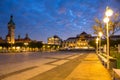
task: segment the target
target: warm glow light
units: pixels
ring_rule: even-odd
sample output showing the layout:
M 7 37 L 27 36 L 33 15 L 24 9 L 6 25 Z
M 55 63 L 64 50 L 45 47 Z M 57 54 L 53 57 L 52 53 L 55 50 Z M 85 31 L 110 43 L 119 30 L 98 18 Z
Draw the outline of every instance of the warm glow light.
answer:
M 106 17 L 102 20 L 106 23 L 110 22 L 109 21 L 109 18 L 107 17 Z
M 45 48 L 45 45 L 43 45 L 43 48 Z
M 27 44 L 29 43 L 24 43 L 25 46 L 29 45 Z
M 99 35 L 101 38 L 103 34 L 101 33 L 103 32 L 99 32 Z
M 98 43 L 99 38 L 96 38 L 96 43 Z
M 107 16 L 112 16 L 113 12 L 113 10 L 108 7 L 107 8 L 105 14 Z
M 2 49 L 1 45 L 0 48 L 1 49 Z
M 46 46 L 49 48 L 51 46 Z
M 95 42 L 98 43 L 98 41 Z
M 12 47 L 12 49 L 15 49 L 15 47 Z
M 54 38 L 55 37 L 50 38 L 53 40 Z
M 19 46 L 15 48 L 18 50 L 21 48 Z

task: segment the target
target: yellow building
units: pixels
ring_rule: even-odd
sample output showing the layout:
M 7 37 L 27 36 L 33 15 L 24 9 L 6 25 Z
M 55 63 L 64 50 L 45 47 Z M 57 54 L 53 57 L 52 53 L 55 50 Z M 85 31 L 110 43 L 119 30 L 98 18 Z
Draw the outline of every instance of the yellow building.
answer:
M 62 48 L 75 48 L 76 44 L 76 37 L 72 37 L 68 38 L 68 39 L 63 41 L 62 46 Z
M 78 35 L 75 37 L 71 37 L 66 40 L 64 40 L 62 44 L 62 48 L 64 48 L 69 49 L 67 48 L 74 49 L 78 49 L 85 48 L 89 48 L 89 44 L 88 43 L 89 41 L 94 39 L 96 37 L 93 37 L 89 34 L 85 33 L 87 32 L 82 32 L 82 33 Z
M 15 44 L 13 43 L 15 43 L 15 35 L 14 31 L 15 27 L 15 23 L 13 21 L 13 16 L 11 14 L 10 19 L 10 21 L 8 23 L 8 35 L 7 33 L 6 39 L 7 43 Z
M 47 43 L 50 44 L 57 45 L 61 45 L 62 40 L 57 36 L 55 34 L 53 37 L 49 37 Z

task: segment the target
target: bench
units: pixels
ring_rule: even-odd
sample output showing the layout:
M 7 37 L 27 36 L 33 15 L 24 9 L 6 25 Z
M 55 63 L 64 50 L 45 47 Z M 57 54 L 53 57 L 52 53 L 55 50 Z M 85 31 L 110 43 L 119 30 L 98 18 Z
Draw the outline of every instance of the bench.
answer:
M 99 59 L 101 60 L 103 65 L 106 66 L 107 62 L 107 58 L 104 57 L 100 54 L 98 54 Z
M 114 69 L 113 67 L 113 80 L 120 80 L 120 69 Z

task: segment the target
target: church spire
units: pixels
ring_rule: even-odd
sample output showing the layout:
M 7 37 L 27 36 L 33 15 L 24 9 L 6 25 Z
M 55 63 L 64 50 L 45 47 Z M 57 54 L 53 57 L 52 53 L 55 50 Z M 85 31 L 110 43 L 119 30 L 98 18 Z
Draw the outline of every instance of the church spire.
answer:
M 10 22 L 9 20 L 8 24 L 16 25 L 15 24 L 13 21 L 13 15 L 10 16 Z

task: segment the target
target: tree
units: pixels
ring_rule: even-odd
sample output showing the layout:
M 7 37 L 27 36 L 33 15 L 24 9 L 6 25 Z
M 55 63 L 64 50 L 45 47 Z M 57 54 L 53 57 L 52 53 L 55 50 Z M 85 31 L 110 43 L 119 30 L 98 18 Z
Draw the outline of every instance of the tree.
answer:
M 19 42 L 14 44 L 16 46 L 18 46 L 23 47 L 24 45 L 24 43 L 23 42 Z
M 108 24 L 109 26 L 109 35 L 114 35 L 114 33 L 118 32 L 120 29 L 120 18 L 118 13 L 116 13 L 116 14 L 112 16 Z M 99 32 L 102 32 L 105 38 L 106 36 L 106 24 L 102 22 L 104 21 L 101 21 L 97 18 L 95 18 L 95 20 L 96 24 L 93 26 L 94 34 L 97 34 L 97 36 Z
M 37 42 L 36 45 L 37 48 L 42 48 L 43 44 L 42 42 Z
M 116 40 L 110 40 L 111 43 L 110 44 L 111 47 L 115 47 L 119 45 L 117 44 L 120 44 L 120 39 Z
M 91 42 L 90 40 L 88 44 L 93 47 L 95 48 L 96 46 L 95 40 L 91 40 Z
M 9 47 L 11 47 L 11 44 L 7 43 L 0 43 L 0 46 L 8 48 Z
M 32 48 L 41 48 L 43 46 L 42 42 L 30 42 L 28 46 Z

